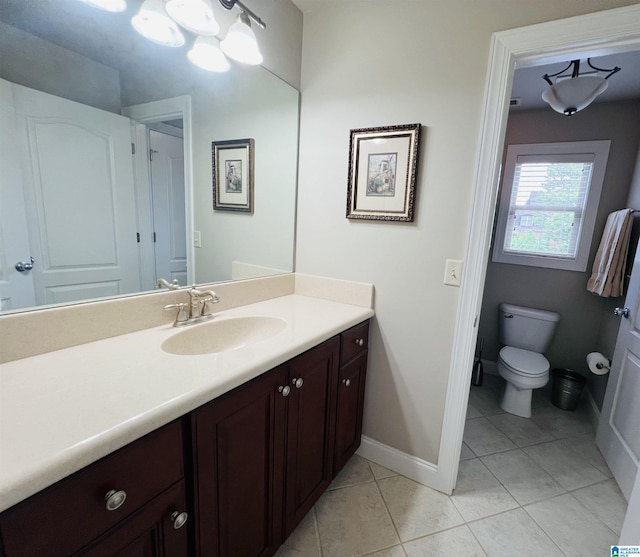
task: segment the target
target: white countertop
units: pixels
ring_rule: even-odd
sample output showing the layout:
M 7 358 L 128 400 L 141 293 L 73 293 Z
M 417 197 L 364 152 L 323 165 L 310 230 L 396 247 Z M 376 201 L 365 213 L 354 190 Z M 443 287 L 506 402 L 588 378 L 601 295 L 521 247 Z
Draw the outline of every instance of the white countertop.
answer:
M 220 353 L 191 356 L 167 354 L 161 348 L 162 341 L 184 330 L 166 325 L 27 358 L 0 365 L 0 512 L 57 481 L 247 381 L 267 371 L 348 328 L 373 316 L 373 309 L 293 294 L 216 313 L 214 321 L 247 316 L 269 316 L 283 319 L 288 324 L 281 332 L 266 340 Z

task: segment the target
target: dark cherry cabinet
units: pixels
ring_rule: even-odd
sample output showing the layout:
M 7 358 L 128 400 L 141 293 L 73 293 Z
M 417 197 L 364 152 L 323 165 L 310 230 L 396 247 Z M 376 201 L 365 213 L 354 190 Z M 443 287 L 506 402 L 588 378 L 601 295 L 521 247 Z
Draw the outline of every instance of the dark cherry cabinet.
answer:
M 369 322 L 367 321 L 348 330 L 341 335 L 341 350 L 340 367 L 337 391 L 337 404 L 334 466 L 333 473 L 334 477 L 344 466 L 360 445 L 362 426 L 366 372 L 367 367 L 368 337 Z
M 289 377 L 291 392 L 288 398 L 287 429 L 285 503 L 285 535 L 288 536 L 299 523 L 330 484 L 332 477 L 334 446 L 336 390 L 339 359 L 339 339 L 335 338 L 290 361 L 289 370 Z
M 274 554 L 282 539 L 281 522 L 277 519 L 282 513 L 286 397 L 281 394 L 288 385 L 286 366 L 281 366 L 243 385 L 191 413 L 195 475 L 194 484 L 196 519 L 195 523 L 197 555 L 210 557 L 225 556 L 265 556 Z
M 92 557 L 270 557 L 306 515 L 360 444 L 368 343 L 368 322 L 364 322 L 217 398 L 180 419 L 153 432 L 7 510 L 0 514 L 0 557 L 49 557 L 77 555 Z
M 315 348 L 194 411 L 192 417 L 197 555 L 210 557 L 252 557 L 273 555 L 283 540 L 302 519 L 328 486 L 332 477 L 333 440 L 335 419 L 335 392 L 338 368 L 339 340 L 335 338 Z
M 131 555 L 167 557 L 186 557 L 188 553 L 188 536 L 186 526 L 175 530 L 176 518 L 187 509 L 184 480 L 182 420 L 167 425 L 76 473 L 9 509 L 0 515 L 0 537 L 5 557 L 67 557 L 71 555 Z M 102 540 L 115 550 L 110 552 L 98 539 Z

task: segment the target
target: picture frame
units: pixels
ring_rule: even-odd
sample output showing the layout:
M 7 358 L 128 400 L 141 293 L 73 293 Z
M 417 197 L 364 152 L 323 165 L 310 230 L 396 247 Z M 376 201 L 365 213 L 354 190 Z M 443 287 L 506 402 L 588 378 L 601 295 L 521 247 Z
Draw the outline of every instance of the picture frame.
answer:
M 421 123 L 383 127 L 355 129 L 350 130 L 348 182 L 346 218 L 353 219 L 413 222 L 414 216 L 415 191 Z
M 213 191 L 213 209 L 217 211 L 225 211 L 253 213 L 254 185 L 254 139 L 243 139 L 212 142 L 212 169 Z

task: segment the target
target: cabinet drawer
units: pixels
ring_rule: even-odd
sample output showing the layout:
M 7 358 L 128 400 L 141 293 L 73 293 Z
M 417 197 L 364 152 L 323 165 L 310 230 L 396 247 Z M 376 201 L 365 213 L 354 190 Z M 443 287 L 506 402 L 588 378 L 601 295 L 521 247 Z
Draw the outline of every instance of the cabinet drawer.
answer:
M 182 424 L 178 420 L 138 440 L 11 508 L 0 515 L 0 529 L 6 557 L 45 555 L 49 557 L 69 555 L 109 529 L 141 507 L 183 476 Z M 111 490 L 127 492 L 123 505 L 112 511 L 107 510 L 105 496 Z
M 346 363 L 358 354 L 368 348 L 368 341 L 369 321 L 366 321 L 342 333 L 341 338 L 341 363 Z

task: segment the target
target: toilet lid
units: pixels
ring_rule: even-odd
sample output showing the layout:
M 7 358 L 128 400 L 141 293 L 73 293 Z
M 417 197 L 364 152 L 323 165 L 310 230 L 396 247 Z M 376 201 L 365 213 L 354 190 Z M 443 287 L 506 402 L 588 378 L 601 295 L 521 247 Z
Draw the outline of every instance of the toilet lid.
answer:
M 549 362 L 542 354 L 518 348 L 508 346 L 501 349 L 499 356 L 504 363 L 515 371 L 531 376 L 540 375 L 547 373 L 549 369 Z

